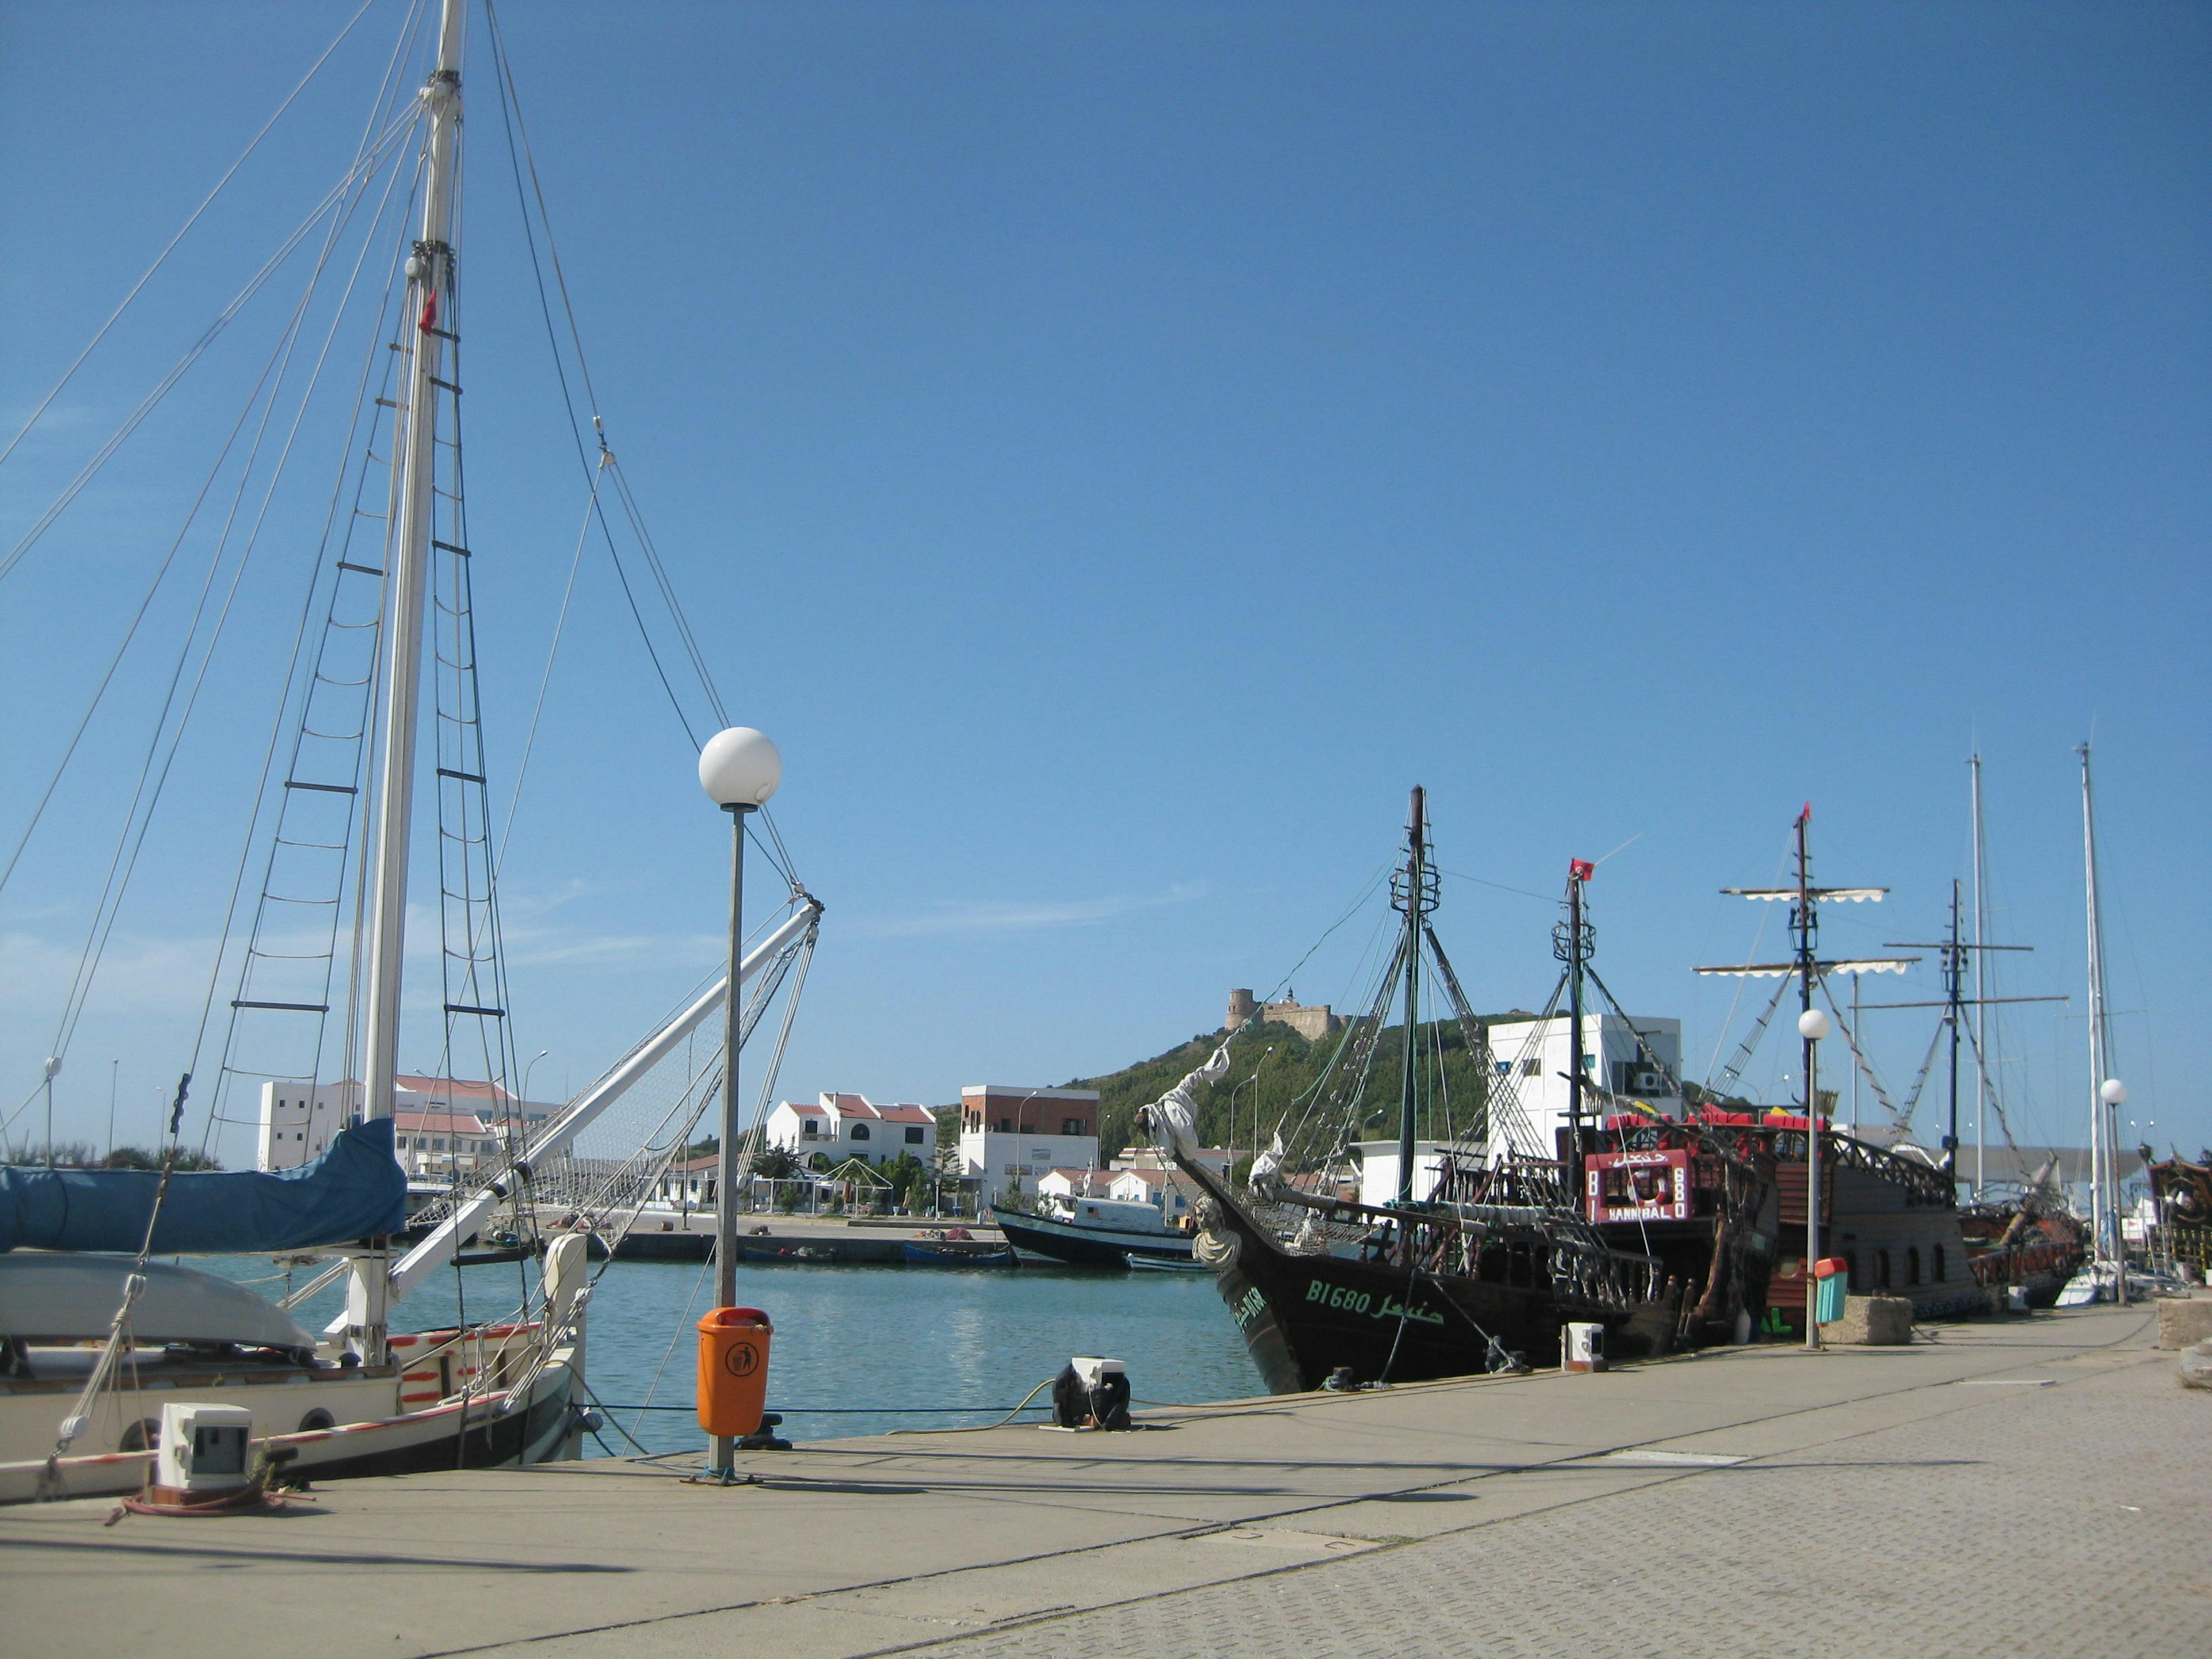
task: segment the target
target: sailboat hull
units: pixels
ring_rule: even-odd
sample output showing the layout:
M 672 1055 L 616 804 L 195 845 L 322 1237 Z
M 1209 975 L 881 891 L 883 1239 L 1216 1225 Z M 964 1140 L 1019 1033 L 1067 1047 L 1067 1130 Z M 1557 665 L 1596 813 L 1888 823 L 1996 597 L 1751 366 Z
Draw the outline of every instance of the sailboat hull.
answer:
M 1587 1322 L 1606 1328 L 1609 1349 L 1626 1357 L 1662 1351 L 1675 1316 L 1670 1304 L 1608 1305 L 1563 1291 L 1548 1279 L 1528 1283 L 1430 1272 L 1391 1262 L 1287 1249 L 1209 1176 L 1185 1168 L 1206 1190 L 1215 1230 L 1201 1237 L 1199 1255 L 1216 1266 L 1218 1287 L 1269 1391 L 1287 1394 L 1318 1389 L 1341 1370 L 1354 1382 L 1408 1382 L 1558 1364 L 1565 1325 Z

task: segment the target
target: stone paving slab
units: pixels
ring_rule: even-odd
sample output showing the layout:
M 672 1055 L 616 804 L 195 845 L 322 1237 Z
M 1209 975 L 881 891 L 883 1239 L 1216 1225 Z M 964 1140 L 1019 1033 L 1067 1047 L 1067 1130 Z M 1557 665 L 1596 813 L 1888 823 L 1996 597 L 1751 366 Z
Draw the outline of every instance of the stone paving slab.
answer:
M 2177 1389 L 2160 1364 L 2094 1370 L 2078 1382 L 1972 1405 L 1782 1457 L 1709 1470 L 1661 1486 L 1480 1525 L 1373 1556 L 1193 1594 L 1147 1596 L 1084 1616 L 1039 1619 L 968 1639 L 907 1650 L 916 1659 L 1106 1659 L 1161 1653 L 1160 1632 L 1175 1631 L 1181 1652 L 1352 1659 L 1421 1654 L 1501 1656 L 1695 1655 L 1768 1659 L 1835 1656 L 2167 1656 L 2206 1652 L 2212 1638 L 2212 1412 Z
M 769 1484 L 726 1490 L 686 1486 L 665 1467 L 616 1462 L 331 1484 L 308 1512 L 270 1519 L 101 1523 L 105 1501 L 0 1510 L 0 1632 L 37 1631 L 39 1655 L 222 1644 L 227 1653 L 317 1656 L 776 1654 L 809 1659 L 925 1649 L 952 1655 L 1247 1653 L 1788 1652 L 1824 1633 L 1824 1652 L 1883 1652 L 1917 1620 L 1964 1609 L 1950 1634 L 2015 1627 L 2005 1609 L 2075 1580 L 2109 1627 L 2142 1586 L 2099 1553 L 2123 1540 L 2160 1560 L 2206 1559 L 2202 1492 L 2212 1489 L 2212 1398 L 2174 1388 L 2144 1311 L 2092 1310 L 1956 1328 L 1912 1348 L 1814 1354 L 1756 1347 L 1585 1377 L 1496 1379 L 1154 1413 L 1155 1431 L 1115 1437 L 1006 1431 L 849 1442 L 747 1461 Z M 2083 1493 L 2119 1481 L 2158 1492 L 2092 1546 L 2078 1523 Z M 1856 1576 L 1853 1587 L 1780 1593 L 1817 1534 Z M 1977 1648 L 1910 1644 L 1914 1656 Z

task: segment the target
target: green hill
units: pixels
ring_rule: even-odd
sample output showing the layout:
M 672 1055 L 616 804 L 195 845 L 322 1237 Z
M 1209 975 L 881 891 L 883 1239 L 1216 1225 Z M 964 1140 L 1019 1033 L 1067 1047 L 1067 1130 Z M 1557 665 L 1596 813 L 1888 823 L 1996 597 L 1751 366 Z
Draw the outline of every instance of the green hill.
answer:
M 1230 1074 L 1200 1094 L 1198 1129 L 1202 1144 L 1249 1148 L 1255 1144 L 1255 1111 L 1259 1140 L 1264 1144 L 1287 1110 L 1295 1124 L 1345 1033 L 1312 1042 L 1286 1026 L 1270 1022 L 1240 1034 L 1232 1047 Z M 1206 1060 L 1224 1035 L 1201 1034 L 1161 1054 L 1102 1076 L 1073 1079 L 1061 1087 L 1096 1089 L 1101 1096 L 1100 1151 L 1103 1160 L 1145 1139 L 1135 1125 L 1135 1113 Z M 1423 1053 L 1441 1055 L 1450 1119 L 1460 1128 L 1472 1121 L 1487 1091 L 1456 1022 L 1422 1023 L 1416 1034 Z M 1395 1133 L 1404 1047 L 1403 1025 L 1385 1028 L 1376 1048 L 1359 1139 L 1383 1138 Z M 1443 1127 L 1440 1098 L 1424 1109 L 1419 1129 L 1423 1138 Z

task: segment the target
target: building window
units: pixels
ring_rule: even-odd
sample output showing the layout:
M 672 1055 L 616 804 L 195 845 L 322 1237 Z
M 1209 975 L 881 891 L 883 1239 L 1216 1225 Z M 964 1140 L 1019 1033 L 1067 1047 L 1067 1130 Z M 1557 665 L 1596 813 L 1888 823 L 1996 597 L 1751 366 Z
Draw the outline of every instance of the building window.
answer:
M 1012 1126 L 1011 1118 L 1001 1117 L 998 1121 L 998 1131 L 1002 1133 L 1012 1133 Z
M 1939 1284 L 1946 1282 L 1946 1260 L 1943 1245 L 1938 1244 L 1933 1247 L 1933 1282 Z
M 1537 1058 L 1530 1058 L 1523 1060 L 1522 1064 L 1522 1075 L 1525 1078 L 1536 1078 L 1540 1076 L 1540 1060 Z
M 815 1121 L 810 1119 L 802 1122 L 802 1138 L 811 1139 L 818 1138 L 818 1129 Z
M 914 1126 L 906 1127 L 904 1137 L 907 1145 L 919 1145 L 924 1141 L 924 1131 L 921 1127 Z
M 295 1132 L 295 1140 L 300 1141 L 304 1141 L 304 1131 L 300 1132 Z
M 1062 1135 L 1071 1137 L 1080 1137 L 1085 1133 L 1082 1120 L 1076 1118 L 1066 1118 L 1062 1121 L 1060 1132 Z
M 1875 1284 L 1878 1290 L 1887 1291 L 1892 1287 L 1892 1274 L 1889 1252 L 1886 1249 L 1878 1249 L 1875 1255 Z
M 1918 1285 L 1921 1282 L 1921 1261 L 1920 1253 L 1917 1246 L 1909 1247 L 1907 1253 L 1907 1282 L 1909 1285 Z
M 1851 1291 L 1862 1291 L 1863 1287 L 1860 1276 L 1857 1255 L 1854 1248 L 1844 1252 L 1846 1266 L 1847 1289 Z
M 866 1123 L 855 1123 L 851 1129 L 851 1139 L 856 1141 L 866 1141 L 871 1139 L 871 1131 Z
M 433 1144 L 433 1150 L 441 1152 L 446 1149 L 446 1142 L 443 1137 L 434 1138 Z
M 406 1150 L 408 1146 L 408 1139 L 403 1135 L 397 1137 L 397 1146 L 399 1150 Z

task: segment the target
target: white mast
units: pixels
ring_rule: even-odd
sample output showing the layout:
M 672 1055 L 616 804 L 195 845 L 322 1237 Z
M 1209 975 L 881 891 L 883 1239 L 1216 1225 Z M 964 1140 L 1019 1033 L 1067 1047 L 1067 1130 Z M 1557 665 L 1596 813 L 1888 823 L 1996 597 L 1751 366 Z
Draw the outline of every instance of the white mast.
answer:
M 1986 927 L 1984 873 L 1985 838 L 1983 812 L 1981 759 L 1978 752 L 1970 757 L 1973 924 L 1972 949 L 1974 1012 L 1976 1154 L 1973 1186 L 1975 1200 L 1979 1201 L 1984 1184 L 1986 1075 L 1989 1062 L 1986 1027 L 1986 996 L 1984 947 Z
M 410 259 L 401 348 L 408 364 L 405 392 L 393 424 L 395 475 L 387 544 L 386 685 L 373 852 L 374 888 L 368 924 L 368 997 L 363 1069 L 366 1117 L 392 1115 L 398 1064 L 404 946 L 424 608 L 434 521 L 436 405 L 454 291 L 453 252 L 450 240 L 456 143 L 461 116 L 460 65 L 465 33 L 465 0 L 443 0 L 436 67 L 418 94 L 428 116 L 422 233 Z
M 2115 1152 L 2105 1128 L 2106 1107 L 2100 1091 L 2109 1073 L 2109 1047 L 2103 974 L 2101 926 L 2099 906 L 2099 879 L 2094 834 L 2090 745 L 2086 742 L 2076 750 L 2081 757 L 2084 831 L 2089 1023 L 2093 1233 L 2098 1251 L 2117 1257 L 2106 1238 L 2107 1221 L 2117 1229 L 2117 1217 L 2108 1218 L 2106 1187 L 2112 1178 Z

